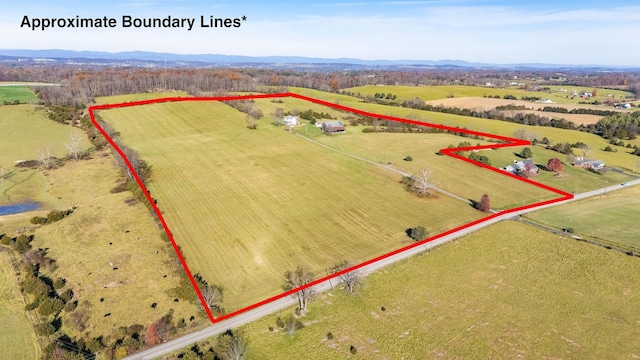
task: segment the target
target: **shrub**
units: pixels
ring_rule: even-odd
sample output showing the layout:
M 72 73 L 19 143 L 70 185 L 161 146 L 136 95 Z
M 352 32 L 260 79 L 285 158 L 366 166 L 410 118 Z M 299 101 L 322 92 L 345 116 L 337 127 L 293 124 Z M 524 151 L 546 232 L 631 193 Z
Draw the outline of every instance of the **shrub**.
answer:
M 69 302 L 73 298 L 74 294 L 72 289 L 69 289 L 60 294 L 60 298 L 62 299 L 65 304 Z
M 118 193 L 123 192 L 127 190 L 127 186 L 126 182 L 120 182 L 114 187 L 110 190 L 110 193 Z
M 409 230 L 409 235 L 413 240 L 418 241 L 419 241 L 428 237 L 428 231 L 422 226 L 418 226 L 413 228 Z
M 413 160 L 411 156 L 408 156 L 403 159 L 405 161 L 411 161 Z
M 17 237 L 14 244 L 15 250 L 22 254 L 26 253 L 31 247 L 30 243 L 32 239 L 32 237 L 27 236 L 23 234 L 21 234 L 21 235 Z
M 328 340 L 332 340 L 334 337 L 332 333 L 330 332 L 327 333 L 327 338 Z
M 36 333 L 40 336 L 49 336 L 55 333 L 56 330 L 54 325 L 48 322 L 40 325 L 36 328 Z
M 42 294 L 48 294 L 51 290 L 49 286 L 43 280 L 32 275 L 27 275 L 24 280 L 22 284 L 23 288 L 26 293 L 35 295 Z
M 520 156 L 523 158 L 528 159 L 532 157 L 532 152 L 530 148 L 528 147 L 524 147 L 520 154 Z
M 10 237 L 3 234 L 0 234 L 0 243 L 2 243 L 4 245 L 9 245 L 13 241 Z
M 570 145 L 570 144 L 566 143 L 559 143 L 550 148 L 553 150 L 559 152 L 563 154 L 568 154 L 572 153 L 572 149 Z
M 43 225 L 46 224 L 47 220 L 48 219 L 41 217 L 35 216 L 30 219 L 30 223 L 33 224 Z
M 355 346 L 351 345 L 350 348 L 350 350 L 351 354 L 355 355 L 357 352 L 357 348 Z
M 60 312 L 64 307 L 64 302 L 59 298 L 55 298 L 47 297 L 42 301 L 38 307 L 38 311 L 41 315 L 46 316 L 56 313 Z
M 77 301 L 68 301 L 64 308 L 65 313 L 66 312 L 70 312 L 74 311 L 77 307 L 78 303 Z
M 53 283 L 53 288 L 56 290 L 58 290 L 64 287 L 66 283 L 66 280 L 62 278 L 57 278 Z
M 609 152 L 613 152 L 613 148 L 612 150 L 611 146 L 606 146 L 604 149 L 604 151 Z
M 485 155 L 480 154 L 476 152 L 472 152 L 469 156 L 469 159 L 485 164 L 491 166 L 491 161 L 489 157 Z

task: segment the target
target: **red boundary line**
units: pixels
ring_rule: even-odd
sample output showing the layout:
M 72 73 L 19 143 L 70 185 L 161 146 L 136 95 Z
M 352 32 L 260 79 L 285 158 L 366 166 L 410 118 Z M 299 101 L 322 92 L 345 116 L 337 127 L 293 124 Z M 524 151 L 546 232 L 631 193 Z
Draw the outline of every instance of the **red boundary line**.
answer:
M 146 100 L 123 103 L 99 105 L 89 107 L 89 114 L 93 124 L 122 158 L 138 183 L 161 223 L 199 298 L 211 322 L 215 323 L 224 320 L 282 298 L 304 289 L 366 266 L 416 247 L 436 240 L 448 235 L 505 214 L 538 207 L 571 199 L 573 195 L 563 191 L 475 161 L 457 154 L 460 151 L 478 150 L 529 145 L 529 141 L 476 131 L 378 114 L 360 110 L 293 93 L 281 93 L 277 94 L 270 94 L 214 97 L 172 97 Z M 440 149 L 440 152 L 446 155 L 513 178 L 555 193 L 562 196 L 557 198 L 523 206 L 504 210 L 422 240 L 330 275 L 318 279 L 301 287 L 293 289 L 222 316 L 215 318 L 206 304 L 199 288 L 162 214 L 124 153 L 95 119 L 94 111 L 168 102 L 201 101 L 226 101 L 271 98 L 291 97 L 315 103 L 321 105 L 370 117 L 430 127 L 453 132 L 470 134 L 498 140 L 503 143 L 467 147 Z

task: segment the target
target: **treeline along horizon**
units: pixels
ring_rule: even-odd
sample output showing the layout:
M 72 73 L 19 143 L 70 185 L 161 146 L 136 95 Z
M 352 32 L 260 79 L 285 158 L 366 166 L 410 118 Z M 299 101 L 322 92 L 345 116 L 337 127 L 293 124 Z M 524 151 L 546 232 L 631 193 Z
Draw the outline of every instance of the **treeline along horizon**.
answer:
M 115 28 L 119 27 L 124 28 L 183 28 L 190 31 L 197 25 L 201 28 L 237 28 L 241 26 L 242 21 L 246 21 L 247 17 L 243 16 L 240 18 L 215 18 L 211 15 L 208 17 L 202 15 L 198 18 L 178 17 L 168 16 L 160 18 L 140 18 L 127 15 L 123 15 L 120 22 L 115 18 L 106 16 L 93 18 L 76 16 L 67 18 L 31 18 L 27 15 L 24 15 L 21 22 L 20 28 L 29 28 L 33 31 L 39 30 L 44 31 L 51 28 L 67 29 L 72 28 Z M 199 18 L 199 22 L 195 21 Z

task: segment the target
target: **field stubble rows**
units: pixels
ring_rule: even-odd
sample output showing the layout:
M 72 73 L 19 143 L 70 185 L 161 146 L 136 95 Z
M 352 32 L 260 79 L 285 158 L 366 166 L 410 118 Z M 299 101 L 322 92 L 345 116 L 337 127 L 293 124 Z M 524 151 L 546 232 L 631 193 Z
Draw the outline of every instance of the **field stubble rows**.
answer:
M 375 166 L 328 151 L 263 122 L 253 131 L 244 127 L 244 115 L 222 103 L 188 103 L 184 102 L 131 107 L 102 112 L 102 116 L 120 132 L 122 142 L 137 150 L 153 167 L 154 175 L 149 187 L 192 271 L 201 273 L 209 282 L 224 285 L 227 310 L 237 309 L 278 293 L 284 272 L 302 264 L 309 266 L 317 275 L 325 275 L 327 269 L 344 259 L 357 263 L 408 244 L 405 229 L 422 224 L 434 234 L 482 217 L 480 213 L 460 201 L 444 197 L 428 200 L 417 198 L 405 192 L 398 183 L 399 177 Z

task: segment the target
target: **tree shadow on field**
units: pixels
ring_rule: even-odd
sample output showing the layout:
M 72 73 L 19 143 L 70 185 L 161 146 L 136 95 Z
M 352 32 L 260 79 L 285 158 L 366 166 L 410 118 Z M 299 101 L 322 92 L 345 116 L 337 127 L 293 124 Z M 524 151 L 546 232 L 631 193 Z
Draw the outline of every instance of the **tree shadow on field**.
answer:
M 473 199 L 467 199 L 470 203 L 470 205 L 472 208 L 477 209 L 478 201 L 477 201 Z

